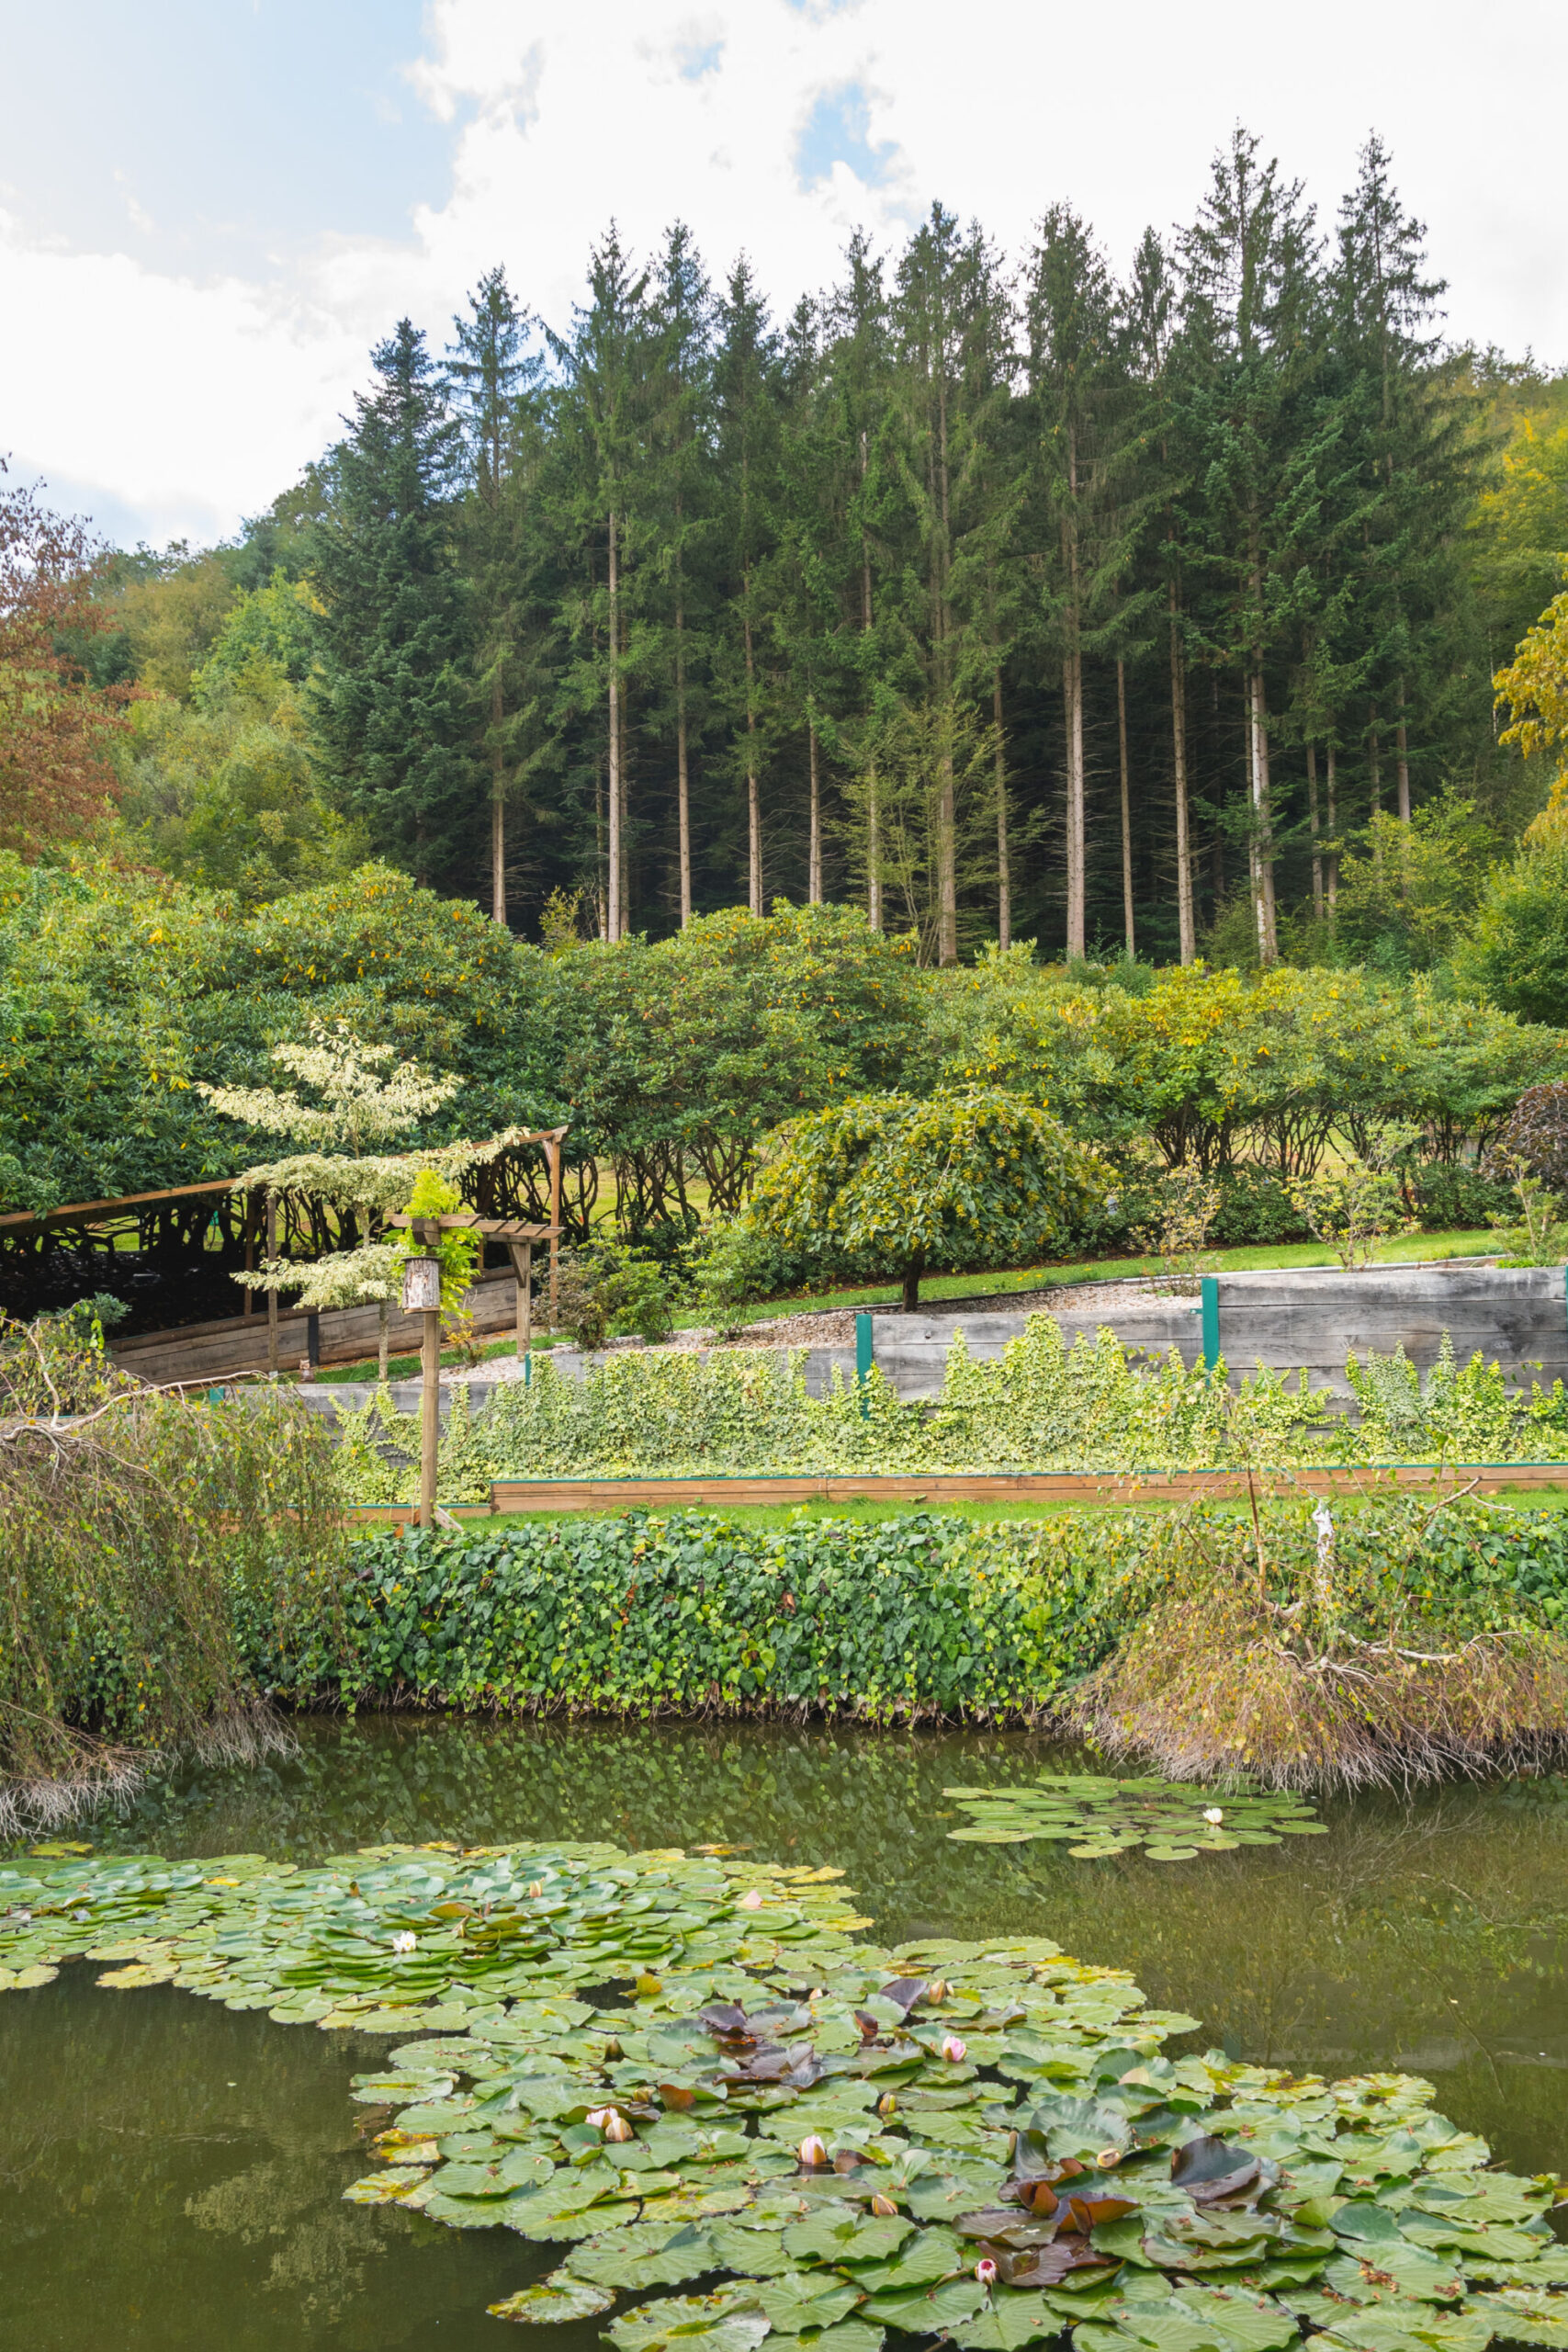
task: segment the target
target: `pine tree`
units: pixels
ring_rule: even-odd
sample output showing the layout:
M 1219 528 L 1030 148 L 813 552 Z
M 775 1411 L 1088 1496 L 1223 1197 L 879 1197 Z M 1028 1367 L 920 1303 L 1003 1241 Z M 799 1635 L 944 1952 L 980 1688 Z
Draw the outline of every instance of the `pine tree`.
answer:
M 664 649 L 662 665 L 671 695 L 675 741 L 677 807 L 677 891 L 682 928 L 690 922 L 693 910 L 691 768 L 694 683 L 708 658 L 709 546 L 713 530 L 712 430 L 713 358 L 711 337 L 712 295 L 688 229 L 679 221 L 669 230 L 657 277 L 650 320 L 653 339 L 647 562 L 658 580 Z
M 321 673 L 314 696 L 314 724 L 324 769 L 344 808 L 367 822 L 377 849 L 425 880 L 464 888 L 473 871 L 472 832 L 479 782 L 473 747 L 471 599 L 453 547 L 453 498 L 458 439 L 423 334 L 406 319 L 371 356 L 377 379 L 370 393 L 357 396 L 350 433 L 331 455 L 328 509 L 314 528 L 312 578 L 320 604 Z
M 1029 384 L 1032 408 L 1034 522 L 1043 590 L 1040 618 L 1061 669 L 1066 755 L 1066 954 L 1081 957 L 1087 944 L 1088 843 L 1084 655 L 1102 648 L 1116 610 L 1118 577 L 1131 554 L 1131 534 L 1117 497 L 1129 406 L 1118 343 L 1115 292 L 1108 267 L 1083 221 L 1066 205 L 1056 205 L 1044 215 L 1032 258 L 1025 296 Z
M 544 363 L 523 347 L 532 322 L 513 300 L 502 268 L 484 276 L 470 300 L 468 316 L 455 319 L 456 342 L 446 357 L 454 410 L 462 433 L 468 494 L 460 518 L 460 552 L 472 586 L 477 682 L 483 718 L 482 751 L 491 776 L 489 854 L 491 913 L 498 923 L 508 926 L 506 807 L 527 713 L 519 701 L 525 690 L 527 664 L 523 608 L 527 588 L 528 562 L 525 540 L 529 466 L 536 435 L 538 381 Z
M 1270 965 L 1278 955 L 1275 817 L 1271 775 L 1268 670 L 1285 629 L 1299 616 L 1292 603 L 1293 559 L 1304 526 L 1310 525 L 1318 459 L 1310 397 L 1321 344 L 1314 269 L 1316 250 L 1312 211 L 1298 184 L 1282 180 L 1277 163 L 1259 164 L 1258 139 L 1239 128 L 1213 167 L 1210 190 L 1183 242 L 1187 337 L 1193 357 L 1185 390 L 1186 421 L 1203 492 L 1207 561 L 1218 591 L 1210 639 L 1214 656 L 1241 672 L 1248 796 L 1248 854 L 1259 961 Z
M 601 882 L 604 928 L 612 940 L 629 932 L 630 800 L 627 764 L 626 685 L 635 665 L 630 644 L 628 576 L 636 559 L 639 500 L 647 492 L 647 435 L 652 329 L 645 307 L 648 276 L 636 273 L 614 223 L 590 258 L 588 306 L 576 310 L 570 342 L 551 338 L 569 378 L 569 422 L 578 460 L 567 474 L 566 506 L 594 556 L 603 555 L 603 573 L 592 562 L 585 616 L 592 673 L 602 681 L 606 819 Z
M 886 606 L 878 593 L 888 566 L 886 537 L 893 498 L 890 419 L 892 367 L 888 311 L 881 265 L 863 232 L 856 232 L 846 252 L 847 274 L 826 305 L 825 401 L 830 405 L 839 477 L 836 503 L 842 525 L 841 592 L 848 629 L 847 660 L 853 675 L 853 707 L 842 734 L 852 770 L 851 807 L 856 821 L 848 842 L 851 869 L 863 873 L 869 926 L 879 933 L 884 927 L 884 854 L 877 746 L 897 702 L 897 681 Z
M 736 766 L 744 780 L 748 849 L 748 903 L 756 916 L 765 909 L 761 780 L 770 740 L 762 662 L 770 629 L 763 592 L 769 559 L 773 549 L 779 440 L 779 354 L 764 302 L 757 292 L 749 262 L 743 255 L 733 267 L 720 305 L 716 369 L 717 399 L 717 469 L 729 586 L 730 626 L 728 656 Z
M 1380 773 L 1382 730 L 1393 721 L 1396 816 L 1408 823 L 1412 808 L 1409 714 L 1416 697 L 1429 714 L 1439 689 L 1457 584 L 1453 548 L 1469 494 L 1470 425 L 1450 368 L 1441 365 L 1436 322 L 1443 282 L 1426 276 L 1425 227 L 1404 212 L 1392 181 L 1388 153 L 1374 133 L 1359 153 L 1358 184 L 1342 202 L 1331 291 L 1333 351 L 1346 379 L 1345 401 L 1353 424 L 1362 503 L 1359 633 L 1366 669 L 1369 778 Z

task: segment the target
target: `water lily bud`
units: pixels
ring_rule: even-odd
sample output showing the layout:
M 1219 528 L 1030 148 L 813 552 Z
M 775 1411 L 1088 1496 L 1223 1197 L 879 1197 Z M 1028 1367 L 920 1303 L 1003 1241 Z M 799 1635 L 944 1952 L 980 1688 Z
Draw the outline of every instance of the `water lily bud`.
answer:
M 966 2057 L 966 2043 L 960 2038 L 954 2035 L 947 2035 L 942 2041 L 940 2053 L 943 2060 L 952 2063 L 962 2063 Z
M 589 2126 L 603 2132 L 615 2110 L 604 2107 L 589 2109 L 584 2120 Z
M 946 1980 L 939 1976 L 929 1981 L 926 1989 L 926 1999 L 931 2003 L 941 2003 L 947 1998 L 950 1988 Z
M 618 2038 L 611 2036 L 606 2037 L 604 2046 L 604 2054 L 606 2060 L 620 2060 L 624 2054 L 623 2049 Z
M 808 2135 L 799 2143 L 798 2155 L 802 2168 L 812 2170 L 825 2167 L 828 2161 L 828 2151 L 825 2143 L 819 2135 L 813 2133 Z
M 895 2217 L 897 2212 L 897 2207 L 893 2199 L 879 2192 L 871 2199 L 870 2210 L 873 2214 L 883 2217 Z
M 1008 2137 L 1007 2154 L 1010 2159 L 1014 2155 L 1018 2143 L 1018 2134 L 1016 2131 L 1010 2131 Z
M 617 2111 L 612 2110 L 604 2127 L 604 2135 L 606 2143 L 629 2143 L 634 2137 L 633 2128 L 629 2121 Z
M 998 2274 L 997 2262 L 989 2257 L 982 2257 L 976 2265 L 976 2278 L 987 2290 L 995 2284 Z
M 542 1882 L 535 1881 L 530 1883 L 525 1889 L 525 1897 L 531 1899 L 536 1899 L 542 1897 L 545 1890 Z
M 754 1910 L 761 1907 L 763 1898 L 760 1891 L 751 1889 L 739 1898 L 739 1907 Z
M 1103 2171 L 1115 2168 L 1122 2160 L 1122 2151 L 1115 2146 L 1107 2146 L 1097 2153 L 1095 2159 L 1096 2166 Z
M 1202 1817 L 1210 1824 L 1217 1826 L 1224 1821 L 1224 1809 L 1215 1805 L 1203 1809 Z
M 890 2118 L 897 2112 L 897 2100 L 892 2093 L 887 2093 L 878 2101 L 877 2113 L 884 2118 Z
M 393 1934 L 390 1946 L 395 1953 L 406 1953 L 413 1951 L 416 1945 L 416 1937 L 413 1931 L 400 1931 Z

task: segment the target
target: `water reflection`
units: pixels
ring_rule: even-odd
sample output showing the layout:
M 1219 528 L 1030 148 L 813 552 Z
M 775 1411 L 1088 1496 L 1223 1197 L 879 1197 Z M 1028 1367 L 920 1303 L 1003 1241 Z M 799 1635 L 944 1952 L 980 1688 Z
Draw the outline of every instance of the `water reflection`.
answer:
M 1276 2064 L 1340 2072 L 1400 2064 L 1434 2079 L 1444 2109 L 1523 2169 L 1568 2165 L 1563 1965 L 1568 1928 L 1568 1781 L 1551 1779 L 1328 1808 L 1331 1835 L 1162 1866 L 1137 1853 L 1090 1864 L 1054 1848 L 952 1845 L 945 1783 L 1021 1780 L 1082 1761 L 1020 1734 L 872 1735 L 807 1729 L 476 1724 L 397 1716 L 306 1724 L 298 1757 L 254 1772 L 195 1772 L 155 1788 L 99 1842 L 177 1854 L 256 1849 L 305 1860 L 382 1838 L 605 1837 L 635 1847 L 730 1838 L 769 1860 L 832 1860 L 844 1868 L 886 1941 L 912 1933 L 1045 1933 L 1083 1956 L 1128 1967 L 1153 1999 L 1203 2019 L 1202 2041 Z M 362 2168 L 344 2079 L 383 2046 L 231 2013 L 168 1989 L 100 1994 L 85 1965 L 45 1990 L 0 2000 L 7 2259 L 0 2340 L 39 2352 L 249 2352 L 253 2344 L 335 2352 L 500 2341 L 482 2307 L 547 2267 L 547 2256 L 500 2232 L 453 2233 L 399 2213 L 340 2204 L 340 2188 Z

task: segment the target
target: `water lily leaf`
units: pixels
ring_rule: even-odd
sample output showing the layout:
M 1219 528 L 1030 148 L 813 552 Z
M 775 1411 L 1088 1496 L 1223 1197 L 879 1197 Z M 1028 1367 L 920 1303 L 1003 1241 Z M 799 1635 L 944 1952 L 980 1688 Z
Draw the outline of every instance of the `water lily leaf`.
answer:
M 1483 2352 L 1494 2331 L 1488 2321 L 1475 2314 L 1438 2313 L 1410 2302 L 1393 2308 L 1362 2308 L 1337 2317 L 1329 2332 L 1321 2340 L 1327 2352 L 1335 2352 L 1338 2346 L 1352 2346 L 1355 2352 Z
M 708 2188 L 695 2183 L 675 2193 L 649 2199 L 643 2207 L 643 2218 L 649 2222 L 686 2222 L 709 2216 L 738 2212 L 751 2201 L 750 2190 L 745 2187 Z
M 404 2201 L 412 2190 L 421 2187 L 431 2177 L 429 2167 L 423 2166 L 391 2165 L 354 2182 L 344 2193 L 344 2200 L 365 2204 L 388 2204 Z
M 734 2267 L 722 2261 L 709 2233 L 688 2222 L 632 2223 L 603 2237 L 593 2237 L 573 2249 L 566 2266 L 571 2274 L 608 2288 L 633 2289 L 682 2283 L 713 2269 Z
M 51 1965 L 36 1962 L 17 1970 L 0 1969 L 0 1991 L 34 1989 L 52 1982 L 58 1975 L 58 1969 Z
M 879 2352 L 884 2341 L 884 2332 L 881 2327 L 869 2324 L 858 2316 L 821 2329 L 808 2326 L 798 2334 L 773 2331 L 778 2352 Z
M 666 2298 L 641 2307 L 613 2323 L 607 2334 L 621 2352 L 660 2352 L 664 2346 L 690 2347 L 690 2352 L 751 2352 L 770 2334 L 770 2321 L 750 2301 L 755 2291 L 750 2285 L 724 2287 L 704 2296 Z
M 831 2273 L 796 2271 L 766 2281 L 756 2290 L 756 2301 L 776 2331 L 793 2335 L 807 2329 L 829 2327 L 850 2314 L 863 2300 L 860 2287 Z
M 916 2335 L 939 2335 L 975 2316 L 986 2305 L 987 2290 L 972 2275 L 950 2278 L 931 2286 L 893 2293 L 880 2293 L 868 2298 L 863 2311 L 866 2318 Z
M 612 2308 L 615 2299 L 610 2289 L 590 2283 L 559 2269 L 540 2281 L 487 2307 L 490 2315 L 507 2320 L 541 2324 L 589 2319 Z
M 882 2261 L 892 2256 L 911 2233 L 913 2223 L 898 2215 L 863 2217 L 831 2207 L 787 2227 L 784 2233 L 784 2249 L 795 2256 L 833 2263 Z

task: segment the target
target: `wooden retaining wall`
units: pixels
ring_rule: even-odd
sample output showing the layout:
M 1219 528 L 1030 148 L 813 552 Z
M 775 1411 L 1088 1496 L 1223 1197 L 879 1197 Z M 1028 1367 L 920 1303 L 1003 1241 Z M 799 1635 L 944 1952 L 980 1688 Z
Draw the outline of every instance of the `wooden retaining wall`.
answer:
M 109 1354 L 116 1364 L 152 1384 L 180 1382 L 197 1385 L 267 1370 L 268 1342 L 265 1297 L 259 1294 L 255 1314 L 135 1336 L 110 1344 Z M 318 1361 L 323 1364 L 352 1363 L 377 1355 L 379 1335 L 378 1310 L 374 1305 L 351 1308 L 322 1310 L 314 1317 L 300 1309 L 281 1309 L 278 1318 L 279 1369 L 294 1372 L 308 1351 L 309 1324 L 319 1325 Z M 509 1272 L 488 1275 L 468 1294 L 476 1331 L 491 1335 L 515 1328 L 516 1282 Z M 392 1353 L 418 1352 L 422 1333 L 421 1317 L 394 1310 L 389 1317 L 389 1341 Z

